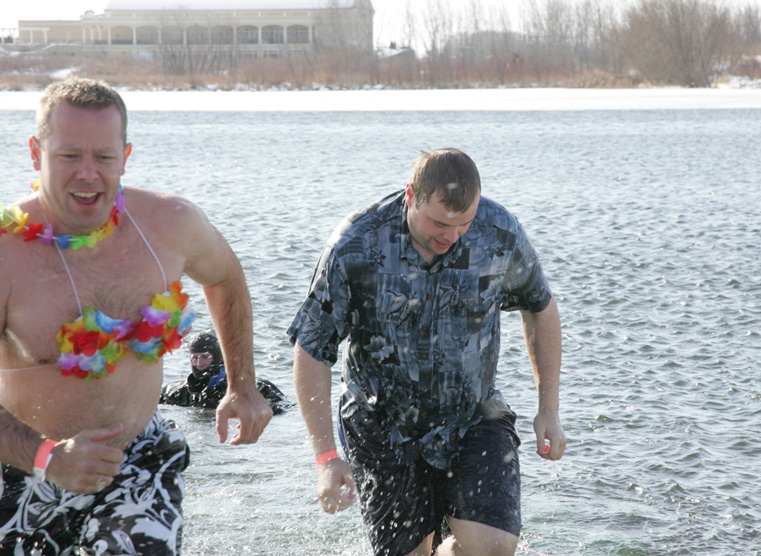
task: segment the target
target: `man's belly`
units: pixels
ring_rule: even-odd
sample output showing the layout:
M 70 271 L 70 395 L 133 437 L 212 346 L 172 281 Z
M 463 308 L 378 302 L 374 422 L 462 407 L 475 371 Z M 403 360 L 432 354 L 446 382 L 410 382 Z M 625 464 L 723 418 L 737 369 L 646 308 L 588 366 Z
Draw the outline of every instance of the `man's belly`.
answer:
M 16 418 L 42 434 L 55 440 L 70 438 L 85 430 L 123 426 L 123 433 L 105 444 L 122 449 L 143 429 L 155 412 L 160 394 L 162 379 L 162 364 L 148 365 L 137 361 L 131 354 L 127 359 L 119 362 L 113 375 L 100 379 L 85 381 L 72 376 L 64 377 L 56 365 L 22 371 L 0 372 L 0 404 Z

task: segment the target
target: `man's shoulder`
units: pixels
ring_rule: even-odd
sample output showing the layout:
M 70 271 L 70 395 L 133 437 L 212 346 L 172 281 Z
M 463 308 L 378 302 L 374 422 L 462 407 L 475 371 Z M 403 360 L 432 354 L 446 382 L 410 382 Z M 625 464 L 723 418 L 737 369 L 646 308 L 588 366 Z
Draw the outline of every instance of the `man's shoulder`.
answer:
M 481 197 L 477 214 L 477 222 L 480 226 L 489 228 L 494 227 L 506 230 L 516 230 L 519 226 L 519 222 L 516 216 L 498 202 L 486 197 Z
M 195 203 L 184 197 L 174 193 L 151 190 L 135 187 L 125 187 L 125 197 L 128 209 L 133 205 L 139 205 L 141 208 L 145 206 L 163 208 L 175 206 L 181 206 L 196 207 Z
M 401 223 L 403 191 L 396 191 L 346 216 L 333 232 L 328 242 L 334 249 L 339 250 L 351 243 L 364 240 L 370 234 L 383 228 Z
M 172 193 L 130 187 L 125 189 L 126 208 L 134 218 L 138 218 L 142 225 L 156 226 L 164 230 L 189 231 L 198 226 L 205 216 L 199 206 L 185 197 Z

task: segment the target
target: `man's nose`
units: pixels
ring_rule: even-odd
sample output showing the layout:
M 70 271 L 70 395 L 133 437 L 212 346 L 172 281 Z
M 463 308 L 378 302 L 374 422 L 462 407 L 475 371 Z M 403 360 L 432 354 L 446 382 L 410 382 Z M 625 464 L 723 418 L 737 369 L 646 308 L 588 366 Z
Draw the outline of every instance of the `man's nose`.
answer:
M 445 230 L 444 237 L 448 243 L 455 243 L 459 238 L 461 234 L 459 228 L 453 228 L 446 231 Z
M 92 157 L 87 156 L 83 156 L 80 162 L 79 166 L 77 170 L 77 178 L 82 181 L 91 182 L 97 177 L 97 171 L 95 162 Z

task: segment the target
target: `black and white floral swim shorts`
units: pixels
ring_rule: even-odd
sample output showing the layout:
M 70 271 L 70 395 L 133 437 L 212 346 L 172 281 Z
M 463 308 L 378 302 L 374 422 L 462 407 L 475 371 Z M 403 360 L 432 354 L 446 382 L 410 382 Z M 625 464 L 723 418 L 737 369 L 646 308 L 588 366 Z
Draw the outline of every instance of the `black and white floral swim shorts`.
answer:
M 126 449 L 120 472 L 110 485 L 93 494 L 74 494 L 47 481 L 40 481 L 29 474 L 4 464 L 0 470 L 0 554 L 54 556 L 115 555 L 168 556 L 180 553 L 182 522 L 181 503 L 184 496 L 184 482 L 181 474 L 189 462 L 189 452 L 182 432 L 174 422 L 162 419 L 158 411 L 145 428 Z

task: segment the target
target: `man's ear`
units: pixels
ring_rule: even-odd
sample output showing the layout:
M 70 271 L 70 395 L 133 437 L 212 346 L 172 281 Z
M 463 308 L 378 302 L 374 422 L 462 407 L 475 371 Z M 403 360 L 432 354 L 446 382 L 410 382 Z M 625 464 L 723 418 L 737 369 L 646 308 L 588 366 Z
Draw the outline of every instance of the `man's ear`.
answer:
M 31 136 L 29 140 L 29 144 L 31 157 L 33 162 L 33 166 L 36 171 L 40 171 L 41 167 L 41 146 L 39 140 L 35 136 Z
M 120 175 L 124 175 L 127 161 L 132 151 L 132 144 L 128 142 L 125 146 L 123 155 L 121 173 Z
M 411 208 L 414 202 L 414 195 L 411 184 L 407 183 L 405 189 L 405 200 L 408 208 Z

